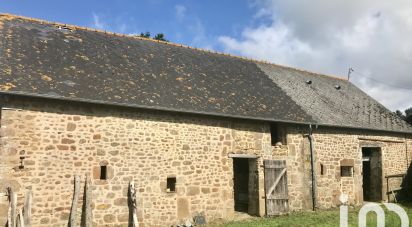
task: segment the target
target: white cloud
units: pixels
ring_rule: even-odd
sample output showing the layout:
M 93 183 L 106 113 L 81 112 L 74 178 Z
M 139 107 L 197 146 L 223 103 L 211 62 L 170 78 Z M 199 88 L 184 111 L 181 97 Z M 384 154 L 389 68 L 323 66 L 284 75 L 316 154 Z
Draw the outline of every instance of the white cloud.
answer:
M 193 24 L 188 25 L 188 30 L 189 32 L 192 36 L 193 37 L 190 43 L 190 46 L 192 46 L 205 49 L 214 50 L 213 45 L 210 41 L 209 37 L 203 24 L 201 20 L 197 18 L 193 19 Z
M 186 7 L 182 5 L 175 5 L 175 14 L 178 21 L 182 21 L 184 19 L 186 12 Z
M 93 12 L 92 14 L 93 18 L 93 22 L 92 26 L 97 29 L 103 30 L 107 30 L 108 29 L 108 25 L 102 21 L 100 16 Z
M 216 38 L 207 33 L 206 29 L 202 21 L 196 14 L 192 13 L 188 13 L 186 6 L 177 4 L 174 8 L 175 12 L 176 24 L 179 27 L 174 34 L 175 41 L 179 43 L 185 43 L 189 45 L 194 47 L 212 50 L 214 49 L 214 45 Z
M 342 1 L 314 0 L 310 1 L 302 0 L 289 1 L 273 0 L 256 0 L 254 6 L 256 10 L 255 18 L 270 18 L 271 24 L 244 28 L 241 38 L 237 39 L 225 36 L 220 37 L 219 41 L 227 51 L 247 56 L 306 69 L 318 72 L 345 76 L 349 67 L 354 67 L 358 74 L 352 74 L 351 81 L 373 97 L 392 110 L 403 109 L 412 106 L 412 42 L 412 2 L 399 0 L 388 1 L 382 0 L 350 0 Z M 411 90 L 398 88 L 389 85 L 400 85 L 404 87 L 410 87 Z M 360 74 L 369 76 L 382 83 L 367 79 Z
M 114 17 L 110 17 L 106 15 L 93 12 L 92 15 L 92 21 L 88 26 L 96 29 L 109 31 L 119 33 L 131 35 L 136 35 L 141 33 L 136 31 L 139 30 L 134 25 L 132 22 L 134 18 L 132 17 L 118 16 Z

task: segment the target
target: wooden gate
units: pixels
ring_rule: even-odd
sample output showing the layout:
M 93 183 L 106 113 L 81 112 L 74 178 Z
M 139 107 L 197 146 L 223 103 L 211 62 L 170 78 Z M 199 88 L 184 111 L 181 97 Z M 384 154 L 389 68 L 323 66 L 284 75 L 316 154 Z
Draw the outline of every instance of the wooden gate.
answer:
M 289 208 L 288 203 L 288 198 L 287 175 L 287 168 L 285 160 L 264 160 L 264 171 L 265 185 L 266 215 L 269 216 L 280 215 L 288 212 Z

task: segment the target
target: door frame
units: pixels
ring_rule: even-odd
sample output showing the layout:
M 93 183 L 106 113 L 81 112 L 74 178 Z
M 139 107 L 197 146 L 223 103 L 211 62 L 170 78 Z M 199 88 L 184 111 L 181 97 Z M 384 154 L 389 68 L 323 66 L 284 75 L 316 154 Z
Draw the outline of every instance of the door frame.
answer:
M 378 152 L 379 154 L 379 159 L 381 167 L 380 170 L 380 187 L 381 185 L 380 192 L 380 200 L 375 202 L 380 202 L 384 200 L 385 194 L 384 178 L 385 178 L 384 174 L 384 170 L 383 151 L 382 146 L 377 144 L 372 145 L 371 143 L 371 145 L 367 145 L 361 146 L 361 151 L 360 151 L 362 166 L 361 183 L 362 181 L 362 202 L 369 202 L 371 201 L 366 201 L 363 195 L 364 193 L 364 183 L 363 164 L 363 149 L 365 148 L 376 149 L 376 151 L 371 151 L 374 152 Z
M 251 154 L 229 154 L 228 157 L 233 159 L 232 160 L 232 169 L 234 166 L 234 159 L 248 159 L 249 163 L 249 173 L 248 178 L 249 176 L 249 182 L 251 178 L 250 171 L 251 173 L 250 164 L 251 166 L 250 161 L 253 160 L 255 165 L 256 165 L 256 173 L 255 171 L 256 176 L 253 176 L 256 182 L 255 183 L 256 188 L 253 189 L 255 190 L 251 190 L 250 185 L 250 181 L 249 183 L 248 198 L 249 196 L 248 212 L 246 212 L 250 215 L 256 216 L 260 216 L 260 194 L 259 196 L 260 188 L 260 179 L 259 162 L 260 156 Z M 252 211 L 250 207 L 253 202 L 255 203 L 255 210 Z M 252 193 L 255 192 L 256 194 L 254 199 L 252 199 L 251 193 Z M 234 195 L 234 191 L 233 192 L 233 197 L 234 204 L 234 208 L 236 203 Z M 234 181 L 234 177 L 235 173 L 233 170 L 232 175 Z M 233 186 L 232 189 L 234 190 L 234 188 L 235 182 L 233 182 Z

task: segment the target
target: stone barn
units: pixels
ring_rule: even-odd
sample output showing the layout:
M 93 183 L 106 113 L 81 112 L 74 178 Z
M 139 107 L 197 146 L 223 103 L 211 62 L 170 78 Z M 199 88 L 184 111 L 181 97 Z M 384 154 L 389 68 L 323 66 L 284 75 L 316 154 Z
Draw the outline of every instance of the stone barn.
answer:
M 390 201 L 402 183 L 402 174 L 406 173 L 412 158 L 412 127 L 347 80 L 283 66 L 192 48 L 186 46 L 10 15 L 0 15 L 0 105 L 1 109 L 0 224 L 5 225 L 8 207 L 6 187 L 18 193 L 18 208 L 23 204 L 25 192 L 33 192 L 32 222 L 34 226 L 67 226 L 73 194 L 74 175 L 90 176 L 92 183 L 92 209 L 94 226 L 127 226 L 129 221 L 128 185 L 133 179 L 137 192 L 137 215 L 140 226 L 169 226 L 196 220 L 230 220 L 238 211 L 257 216 L 277 215 L 291 211 L 329 208 L 339 206 L 339 195 L 347 194 L 351 205 L 360 205 L 365 201 Z

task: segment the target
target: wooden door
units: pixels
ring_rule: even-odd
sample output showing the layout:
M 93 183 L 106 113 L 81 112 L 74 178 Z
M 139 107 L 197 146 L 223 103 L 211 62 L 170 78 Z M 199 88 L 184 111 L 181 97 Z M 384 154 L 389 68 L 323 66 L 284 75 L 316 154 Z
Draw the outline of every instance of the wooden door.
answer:
M 264 160 L 264 169 L 265 185 L 266 215 L 269 216 L 280 215 L 288 212 L 289 208 L 288 203 L 288 198 L 287 175 L 287 168 L 285 160 Z
M 371 153 L 370 160 L 370 193 L 369 198 L 370 196 L 370 201 L 377 202 L 379 202 L 383 200 L 382 191 L 383 188 L 382 183 L 382 170 L 381 153 L 379 149 L 373 149 Z

